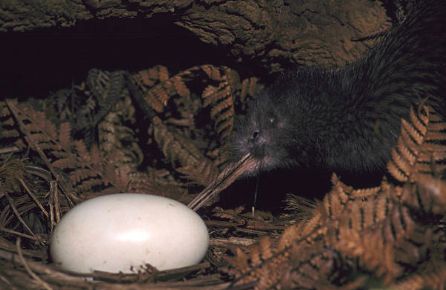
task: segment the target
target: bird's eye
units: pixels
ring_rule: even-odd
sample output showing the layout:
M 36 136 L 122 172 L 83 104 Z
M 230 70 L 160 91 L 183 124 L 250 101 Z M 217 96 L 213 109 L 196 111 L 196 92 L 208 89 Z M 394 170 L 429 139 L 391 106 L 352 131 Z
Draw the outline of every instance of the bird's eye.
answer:
M 275 120 L 275 118 L 274 117 L 270 117 L 269 119 L 269 123 L 272 124 L 274 124 Z

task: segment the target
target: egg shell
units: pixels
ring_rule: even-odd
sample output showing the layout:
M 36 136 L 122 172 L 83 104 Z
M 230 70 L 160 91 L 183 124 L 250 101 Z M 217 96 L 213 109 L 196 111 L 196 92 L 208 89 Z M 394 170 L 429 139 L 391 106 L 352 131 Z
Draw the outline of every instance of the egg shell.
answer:
M 115 194 L 94 198 L 81 203 L 66 213 L 57 226 L 51 239 L 50 252 L 53 262 L 58 263 L 65 269 L 82 273 L 90 273 L 95 270 L 110 272 L 132 273 L 141 269 L 141 265 L 149 264 L 160 270 L 164 270 L 194 265 L 202 260 L 207 250 L 209 242 L 209 237 L 207 229 L 202 219 L 193 211 L 184 205 L 174 200 L 159 196 L 129 193 Z

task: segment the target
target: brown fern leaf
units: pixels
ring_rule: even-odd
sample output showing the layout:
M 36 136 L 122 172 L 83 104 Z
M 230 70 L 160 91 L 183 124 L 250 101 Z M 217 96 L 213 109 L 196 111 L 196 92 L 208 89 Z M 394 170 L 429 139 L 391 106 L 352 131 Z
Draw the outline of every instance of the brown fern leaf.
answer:
M 85 145 L 85 143 L 81 140 L 75 140 L 74 143 L 74 147 L 78 156 L 84 161 L 89 162 L 91 161 L 91 157 Z
M 376 253 L 384 251 L 388 251 L 387 260 L 379 262 L 379 264 L 384 267 L 380 271 L 387 273 L 392 272 L 397 272 L 398 266 L 390 263 L 388 259 L 392 256 L 392 248 L 396 240 L 415 231 L 412 227 L 414 223 L 408 214 L 408 209 L 398 204 L 393 203 L 402 195 L 407 195 L 398 188 L 384 182 L 379 191 L 371 198 L 362 201 L 358 200 L 348 204 L 345 208 L 344 217 L 340 220 L 339 237 L 337 240 L 341 243 L 347 241 L 351 242 L 357 239 L 357 244 L 351 247 L 356 253 L 361 252 L 366 264 L 373 265 L 378 263 L 370 260 L 377 259 Z M 361 233 L 360 238 L 361 242 L 359 243 L 357 238 L 353 238 L 352 232 Z M 371 231 L 372 235 L 366 234 Z M 373 249 L 377 250 L 373 254 Z M 360 243 L 366 244 L 360 246 Z M 395 273 L 390 276 L 394 277 Z M 383 223 L 383 226 L 378 226 Z
M 161 65 L 156 66 L 149 69 L 140 71 L 136 73 L 132 76 L 136 84 L 145 92 L 149 87 L 153 87 L 156 83 L 166 81 L 169 77 L 169 73 L 166 67 Z
M 196 147 L 192 141 L 185 138 L 180 134 L 175 133 L 170 131 L 160 118 L 156 117 L 152 121 L 154 132 L 154 136 L 156 141 L 160 145 L 165 156 L 170 159 L 173 164 L 177 160 L 181 166 L 198 166 L 205 158 L 202 154 L 200 150 Z
M 179 184 L 165 179 L 161 176 L 159 176 L 159 173 L 152 170 L 149 174 L 138 172 L 130 174 L 129 177 L 128 191 L 131 192 L 144 193 L 156 195 L 163 196 L 179 201 L 183 203 L 187 203 L 191 200 L 191 196 L 188 190 L 184 188 L 184 184 Z
M 83 195 L 88 198 L 90 196 L 89 192 L 93 190 L 94 188 L 103 186 L 104 185 L 104 181 L 98 178 L 94 178 L 90 176 L 89 177 L 88 179 L 81 180 L 83 181 L 76 185 L 76 189 L 80 191 L 79 192 L 83 193 Z M 87 192 L 87 195 L 85 196 L 85 192 Z
M 259 243 L 261 251 L 260 251 L 262 258 L 262 259 L 267 260 L 271 258 L 272 258 L 273 254 L 272 249 L 272 243 L 270 238 L 266 236 L 259 238 Z
M 131 76 L 133 80 L 140 90 L 147 93 L 148 87 L 153 87 L 156 83 L 156 79 L 153 79 L 151 75 L 148 72 L 148 70 L 141 70 L 143 71 L 139 71 Z
M 72 141 L 71 136 L 71 128 L 70 124 L 66 122 L 61 124 L 59 130 L 59 136 L 58 138 L 60 143 L 63 147 L 68 148 L 70 147 L 70 142 Z
M 284 280 L 279 282 L 280 285 L 285 282 L 288 288 L 322 289 L 348 289 L 359 283 L 356 280 L 348 281 L 345 274 L 348 273 L 354 277 L 355 271 L 353 263 L 349 261 L 344 260 L 342 256 L 334 249 L 325 247 L 321 240 L 310 247 L 299 248 L 293 247 L 290 256 L 290 262 L 285 262 L 290 265 L 288 273 L 285 277 L 289 276 L 288 281 Z
M 258 85 L 258 79 L 255 77 L 251 77 L 249 80 L 248 92 L 250 96 L 255 96 L 260 89 Z
M 407 183 L 403 189 L 384 181 L 381 187 L 362 190 L 356 190 L 343 184 L 334 175 L 333 180 L 333 189 L 315 209 L 312 218 L 287 229 L 276 246 L 268 246 L 269 255 L 261 255 L 267 251 L 255 248 L 248 261 L 248 268 L 243 271 L 232 269 L 236 276 L 236 284 L 240 285 L 244 281 L 257 281 L 256 289 L 289 288 L 334 289 L 356 289 L 367 281 L 353 273 L 368 273 L 386 285 L 391 285 L 433 262 L 431 255 L 435 252 L 443 253 L 446 248 L 444 236 L 436 230 L 436 225 L 446 212 L 446 183 L 440 180 L 423 176 L 418 179 L 417 183 Z
M 391 285 L 391 289 L 396 290 L 414 290 L 433 289 L 437 290 L 444 289 L 444 285 L 446 284 L 446 263 L 442 262 L 443 263 L 437 263 L 417 273 L 413 274 L 408 278 Z
M 219 68 L 211 65 L 204 65 L 202 66 L 194 67 L 183 72 L 175 77 L 184 77 L 191 75 L 198 71 L 204 71 L 209 79 L 215 81 L 219 82 L 217 87 L 211 84 L 207 86 L 202 93 L 203 103 L 203 107 L 211 106 L 211 117 L 215 122 L 215 127 L 217 132 L 224 141 L 229 137 L 233 129 L 234 119 L 234 101 L 233 95 L 239 84 L 239 77 L 236 71 L 224 66 Z M 189 96 L 189 90 L 185 91 L 184 96 Z
M 244 208 L 243 206 L 240 206 L 234 209 L 228 209 L 226 210 L 220 207 L 215 207 L 214 210 L 214 216 L 224 219 L 228 219 L 233 221 L 239 224 L 247 224 L 247 222 L 245 218 L 241 215 Z
M 73 156 L 65 156 L 67 155 L 61 152 L 59 152 L 56 154 L 60 157 L 58 159 L 52 162 L 52 166 L 53 166 L 56 168 L 62 169 L 66 169 L 75 168 L 76 166 L 80 166 L 81 163 L 79 162 L 74 158 L 69 158 Z
M 93 157 L 85 145 L 81 140 L 72 140 L 70 134 L 70 125 L 66 123 L 61 124 L 60 128 L 56 128 L 51 122 L 47 120 L 45 114 L 35 111 L 29 107 L 23 106 L 19 112 L 17 111 L 17 118 L 20 118 L 23 124 L 22 130 L 26 130 L 26 134 L 32 144 L 42 155 L 47 160 L 52 172 L 56 172 L 51 168 L 57 168 L 63 170 L 69 177 L 79 194 L 87 190 L 92 190 L 94 186 L 96 190 L 101 190 L 107 187 L 115 187 L 119 191 L 125 191 L 117 181 L 115 174 L 107 170 L 108 162 L 104 161 L 103 156 L 99 157 L 97 149 L 93 145 L 92 149 Z
M 11 112 L 10 112 L 8 107 L 6 103 L 7 102 L 1 101 L 0 102 L 0 118 L 10 117 L 11 116 Z
M 248 247 L 248 254 L 247 254 L 237 247 L 237 257 L 235 261 L 230 261 L 233 267 L 231 272 L 237 276 L 238 278 L 235 285 L 241 285 L 255 282 L 255 286 L 254 289 L 275 289 L 274 286 L 278 284 L 278 281 L 284 281 L 284 277 L 286 277 L 287 269 L 287 264 L 283 263 L 286 259 L 283 255 L 271 260 L 271 241 L 269 237 L 262 237 L 259 242 L 259 244 L 255 244 Z
M 143 92 L 143 99 L 155 112 L 163 114 L 169 101 L 175 95 L 181 97 L 180 102 L 186 109 L 180 106 L 177 107 L 182 109 L 180 116 L 191 121 L 187 122 L 192 130 L 195 122 L 191 116 L 195 116 L 197 109 L 192 104 L 190 91 L 186 84 L 187 81 L 196 80 L 201 85 L 203 81 L 208 83 L 205 87 L 202 96 L 202 108 L 210 106 L 210 117 L 214 122 L 214 128 L 221 139 L 222 143 L 226 142 L 231 134 L 234 126 L 234 104 L 233 95 L 239 84 L 239 78 L 236 72 L 226 67 L 217 67 L 210 65 L 203 65 L 190 68 L 155 85 L 149 81 L 149 72 L 139 72 L 132 77 L 136 84 Z M 168 144 L 176 146 L 176 143 L 163 142 Z M 166 146 L 162 150 L 166 155 Z
M 0 138 L 2 146 L 0 147 L 16 147 L 17 149 L 25 147 L 25 146 L 21 138 L 20 132 L 17 128 L 18 126 L 13 117 L 8 107 L 6 102 L 0 102 Z
M 70 179 L 71 181 L 74 185 L 82 183 L 82 181 L 86 180 L 90 178 L 97 177 L 97 175 L 93 175 L 93 173 L 91 170 L 83 168 L 79 168 L 74 170 L 70 173 Z M 66 168 L 70 168 L 70 164 L 69 166 L 64 167 Z
M 378 277 L 384 277 L 384 284 L 393 283 L 408 275 L 418 267 L 423 267 L 437 261 L 435 255 L 431 254 L 439 247 L 444 251 L 446 245 L 442 233 L 436 233 L 436 225 L 446 211 L 446 182 L 431 177 L 423 176 L 416 184 L 406 183 L 402 191 L 397 187 L 387 187 L 387 191 L 398 191 L 387 195 L 401 196 L 400 200 L 394 199 L 388 215 L 383 221 L 371 225 L 358 232 L 351 234 L 351 228 L 345 226 L 338 229 L 342 236 L 336 247 L 340 252 L 352 257 L 360 257 L 360 266 L 369 271 L 375 272 Z M 343 230 L 348 232 L 342 234 Z
M 154 67 L 149 69 L 148 71 L 148 75 L 149 75 L 151 79 L 163 81 L 167 80 L 169 78 L 169 74 L 167 69 L 166 67 L 161 65 L 158 65 Z
M 203 90 L 202 97 L 204 100 L 205 98 L 204 106 L 206 106 L 211 102 L 206 100 L 210 100 L 210 96 L 214 95 L 218 90 L 218 88 L 213 85 L 209 85 Z
M 0 138 L 3 139 L 14 138 L 14 139 L 19 137 L 20 135 L 19 131 L 15 129 L 11 129 L 13 130 L 2 130 L 0 133 Z M 5 125 L 5 122 L 1 123 L 4 125 Z
M 234 124 L 234 104 L 232 98 L 228 98 L 212 108 L 211 113 L 211 117 L 216 120 L 216 125 L 215 125 L 217 132 L 221 137 L 224 140 L 228 138 L 232 132 Z
M 240 284 L 247 283 L 249 283 L 257 280 L 257 277 L 254 277 L 250 275 L 248 276 L 243 276 L 243 274 L 247 273 L 252 268 L 250 268 L 248 260 L 249 256 L 237 247 L 236 259 L 233 263 L 233 265 L 236 265 L 239 270 L 243 280 L 240 281 Z
M 102 166 L 103 162 L 103 159 L 101 155 L 101 151 L 99 150 L 98 146 L 92 146 L 91 151 L 90 149 L 90 154 L 86 154 L 82 156 L 85 156 L 86 160 L 95 166 Z M 82 142 L 78 142 L 76 146 L 78 152 L 84 151 L 85 153 L 86 151 L 85 144 Z
M 202 97 L 204 99 L 203 106 L 206 107 L 210 105 L 210 104 L 217 103 L 223 99 L 226 99 L 229 94 L 230 96 L 231 90 L 231 89 L 227 84 L 226 82 L 221 82 L 219 86 L 217 87 L 212 87 L 215 89 L 211 90 L 208 89 L 208 90 L 203 92 Z
M 25 168 L 25 164 L 20 160 L 16 159 L 12 159 L 0 165 L 0 170 L 1 190 L 6 192 L 11 191 L 18 191 L 21 186 L 19 179 L 21 178 L 23 179 Z
M 105 159 L 103 154 L 98 150 L 96 146 L 92 146 L 91 154 L 87 151 L 80 159 L 80 165 L 76 168 L 70 168 L 69 175 L 70 173 L 70 178 L 78 191 L 82 194 L 84 198 L 89 198 L 107 193 L 127 192 L 127 186 L 129 181 L 125 174 L 117 170 L 113 162 L 109 162 L 108 160 L 114 160 L 115 156 L 111 153 Z M 84 148 L 79 141 L 77 148 L 79 152 L 84 150 Z
M 232 132 L 234 124 L 234 114 L 235 116 L 233 94 L 235 90 L 234 85 L 231 85 L 232 79 L 235 72 L 225 67 L 225 74 L 219 79 L 220 83 L 218 87 L 210 86 L 206 87 L 202 94 L 204 100 L 203 107 L 211 106 L 211 117 L 215 122 L 215 128 L 223 140 L 226 140 Z
M 159 112 L 163 112 L 168 99 L 169 99 L 169 92 L 165 90 L 162 86 L 158 86 L 148 91 L 146 99 L 147 103 L 156 111 Z
M 197 183 L 198 184 L 205 186 L 209 185 L 218 175 L 219 171 L 216 165 L 208 159 L 206 158 L 199 163 L 195 166 L 189 166 L 177 168 L 175 170 L 185 175 L 187 179 Z
M 203 65 L 199 67 L 207 74 L 207 75 L 210 79 L 219 81 L 221 77 L 221 74 L 219 68 L 216 67 L 211 65 Z
M 177 95 L 183 97 L 187 97 L 190 95 L 190 91 L 186 86 L 183 78 L 184 72 L 176 75 L 170 78 L 165 79 L 168 74 L 166 70 L 166 73 L 161 73 L 163 74 L 155 77 L 163 77 L 160 83 L 154 85 L 154 83 L 147 79 L 146 74 L 142 72 L 140 72 L 132 76 L 136 84 L 144 93 L 144 98 L 149 105 L 157 112 L 159 113 L 163 112 L 168 101 L 172 96 Z M 155 76 L 154 72 L 149 70 L 149 76 L 153 77 Z
M 183 97 L 188 97 L 190 96 L 190 92 L 186 85 L 185 84 L 181 76 L 177 75 L 172 78 L 172 79 L 175 90 L 179 96 Z
M 446 211 L 446 182 L 438 178 L 426 175 L 422 175 L 417 177 L 416 183 L 407 183 L 404 185 L 400 200 L 403 204 L 414 210 L 437 215 L 443 215 Z
M 138 144 L 138 139 L 135 131 L 128 125 L 135 123 L 134 110 L 131 100 L 126 91 L 121 98 L 113 107 L 98 125 L 99 147 L 103 155 L 108 156 L 114 156 L 113 160 L 105 167 L 107 176 L 114 178 L 110 181 L 114 184 L 120 184 L 118 188 L 125 188 L 128 186 L 124 183 L 131 182 L 131 174 L 138 172 L 138 167 L 144 159 L 144 155 Z M 100 157 L 97 153 L 95 160 L 100 160 Z M 118 171 L 114 175 L 112 170 Z
M 404 120 L 402 122 L 401 134 L 396 146 L 392 152 L 392 159 L 388 162 L 387 167 L 390 174 L 396 179 L 401 182 L 409 181 L 413 182 L 419 174 L 427 175 L 442 174 L 446 168 L 446 146 L 443 144 L 446 139 L 446 122 L 442 121 L 432 108 L 423 107 L 417 115 L 411 109 L 410 118 L 410 123 Z
M 249 92 L 249 89 L 250 79 L 244 79 L 242 82 L 241 92 L 240 93 L 240 97 L 242 101 L 243 102 L 244 102 Z
M 248 97 L 252 98 L 258 95 L 258 91 L 259 93 L 262 89 L 262 87 L 258 82 L 258 78 L 254 77 L 249 77 L 251 78 L 244 79 L 241 84 L 240 96 L 240 100 L 241 102 L 244 106 L 244 108 L 246 108 L 247 100 Z

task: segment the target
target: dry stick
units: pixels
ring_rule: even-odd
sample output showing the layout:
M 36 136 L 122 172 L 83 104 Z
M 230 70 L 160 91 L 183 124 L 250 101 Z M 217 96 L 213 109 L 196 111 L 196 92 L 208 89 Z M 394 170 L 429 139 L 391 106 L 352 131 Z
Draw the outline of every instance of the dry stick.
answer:
M 23 237 L 32 240 L 39 241 L 42 239 L 40 238 L 35 236 L 31 236 L 23 233 L 8 229 L 0 226 L 0 231 L 6 232 L 11 234 Z
M 39 201 L 31 191 L 22 178 L 19 178 L 19 180 L 22 185 L 30 196 L 38 206 L 47 218 L 49 217 L 48 212 L 44 209 L 42 205 Z
M 60 202 L 58 193 L 58 189 L 57 185 L 54 181 L 50 183 L 50 191 L 54 196 L 54 201 L 56 216 L 56 223 L 58 223 L 60 221 L 61 217 Z
M 17 290 L 17 288 L 13 286 L 11 282 L 7 279 L 8 278 L 2 275 L 0 275 L 0 285 L 6 285 L 10 288 L 6 288 L 12 290 Z
M 4 154 L 9 153 L 19 152 L 20 150 L 21 149 L 15 146 L 12 147 L 6 148 L 4 148 L 0 149 L 0 154 Z
M 14 213 L 19 220 L 22 225 L 29 231 L 34 238 L 37 238 L 30 228 L 28 226 L 24 220 L 22 218 L 16 207 L 15 207 L 13 199 L 10 197 L 8 193 L 4 192 L 5 196 L 6 196 L 11 207 Z
M 188 207 L 195 211 L 202 207 L 205 203 L 230 185 L 243 173 L 247 170 L 255 166 L 256 162 L 248 152 L 238 163 L 231 164 L 222 171 L 219 175 L 214 182 L 213 182 L 207 187 L 195 198 L 188 205 Z
M 53 204 L 54 202 L 52 193 L 50 191 L 50 196 L 48 201 L 50 216 L 50 233 L 52 234 L 54 227 L 58 224 L 55 221 L 54 216 L 55 206 Z
M 41 275 L 45 275 L 47 280 L 49 279 L 53 281 L 59 285 L 63 282 L 63 285 L 76 286 L 80 289 L 86 289 L 90 283 L 85 281 L 85 277 L 79 275 L 80 277 L 75 276 L 61 272 L 60 270 L 40 262 L 36 262 L 31 260 L 26 260 L 29 267 L 31 269 L 36 273 Z M 13 262 L 18 264 L 22 262 L 21 261 L 17 254 L 6 251 L 0 249 L 0 259 L 2 259 Z
M 11 100 L 6 100 L 6 104 L 7 104 L 10 110 L 19 124 L 21 130 L 26 136 L 27 141 L 30 146 L 33 146 L 58 182 L 71 207 L 75 206 L 73 202 L 69 196 L 68 191 L 68 187 L 63 181 L 57 173 L 44 153 L 40 147 L 37 143 L 32 141 L 32 137 L 24 124 L 22 119 L 19 114 L 15 106 Z
M 18 239 L 17 237 L 16 246 L 18 255 L 20 260 L 22 264 L 25 268 L 28 274 L 35 280 L 39 283 L 46 289 L 49 290 L 53 290 L 46 282 L 40 279 L 31 269 L 23 256 L 22 251 L 20 245 L 21 241 L 20 236 Z
M 43 260 L 47 258 L 47 253 L 44 253 L 41 249 L 39 250 L 22 250 L 23 255 L 35 259 Z M 11 244 L 9 241 L 0 237 L 0 251 L 4 250 L 7 251 L 11 252 L 16 253 L 16 248 L 15 244 Z M 0 254 L 0 273 L 2 269 L 1 262 L 2 258 Z M 13 230 L 10 234 L 15 234 Z M 2 229 L 0 226 L 0 231 L 2 231 Z M 23 236 L 20 234 L 18 234 L 18 236 Z M 32 240 L 32 236 L 27 236 L 31 237 Z M 5 232 L 9 232 L 8 230 Z
M 52 235 L 53 231 L 53 230 L 56 225 L 55 221 L 54 220 L 54 213 L 55 209 L 54 202 L 54 197 L 53 192 L 51 189 L 51 184 L 50 186 L 50 193 L 48 202 L 50 215 L 50 231 Z
M 51 233 L 52 233 L 55 226 L 60 220 L 61 216 L 60 209 L 59 197 L 58 195 L 57 184 L 55 181 L 51 181 L 50 184 L 50 194 L 48 203 L 50 208 L 50 217 Z M 56 220 L 55 222 L 54 215 L 56 216 Z

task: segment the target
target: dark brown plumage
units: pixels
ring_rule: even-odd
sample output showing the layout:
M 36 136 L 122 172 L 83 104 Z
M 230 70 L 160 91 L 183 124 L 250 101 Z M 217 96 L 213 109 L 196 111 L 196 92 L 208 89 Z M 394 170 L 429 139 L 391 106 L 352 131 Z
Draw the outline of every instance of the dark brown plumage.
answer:
M 335 172 L 341 175 L 362 176 L 369 174 L 384 173 L 386 164 L 400 131 L 401 118 L 408 119 L 411 106 L 417 108 L 423 100 L 434 107 L 442 116 L 446 116 L 446 3 L 442 0 L 425 0 L 419 2 L 398 25 L 394 26 L 379 44 L 374 47 L 366 57 L 343 68 L 335 69 L 313 68 L 299 68 L 282 73 L 275 83 L 264 92 L 253 105 L 246 116 L 240 122 L 233 137 L 232 154 L 234 162 L 249 152 L 258 162 L 244 175 L 255 175 L 261 172 L 284 168 L 300 168 L 330 172 Z

